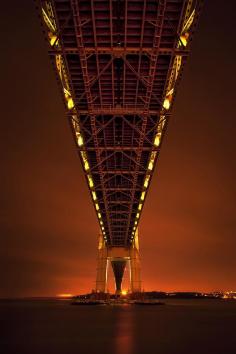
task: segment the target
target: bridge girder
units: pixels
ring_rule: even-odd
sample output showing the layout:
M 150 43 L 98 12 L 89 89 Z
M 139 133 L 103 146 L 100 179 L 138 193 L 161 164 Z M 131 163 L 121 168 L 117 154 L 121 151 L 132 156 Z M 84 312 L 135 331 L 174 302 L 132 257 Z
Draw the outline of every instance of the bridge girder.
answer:
M 89 1 L 67 0 L 38 0 L 50 56 L 57 73 L 58 80 L 61 86 L 69 120 L 96 212 L 103 237 L 107 246 L 127 246 L 133 243 L 147 193 L 167 126 L 176 92 L 183 68 L 190 50 L 190 44 L 196 25 L 201 6 L 202 0 L 162 0 L 155 2 L 148 0 Z

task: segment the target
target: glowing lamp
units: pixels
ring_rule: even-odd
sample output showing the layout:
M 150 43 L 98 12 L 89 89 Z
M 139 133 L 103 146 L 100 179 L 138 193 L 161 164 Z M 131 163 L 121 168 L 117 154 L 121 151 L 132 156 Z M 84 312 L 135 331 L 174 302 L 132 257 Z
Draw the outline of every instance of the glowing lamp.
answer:
M 80 133 L 78 131 L 76 134 L 77 138 L 77 142 L 79 146 L 82 146 L 83 144 L 83 139 Z
M 84 151 L 81 151 L 81 155 L 83 160 L 84 166 L 84 167 L 86 171 L 89 170 L 89 165 L 86 154 Z
M 170 106 L 171 98 L 171 96 L 167 96 L 169 97 L 166 97 L 164 101 L 163 106 L 166 110 L 169 110 Z
M 74 108 L 74 102 L 72 98 L 70 96 L 67 101 L 67 106 L 69 110 L 73 108 Z
M 96 194 L 93 190 L 92 193 L 93 200 L 96 200 L 97 198 Z
M 150 175 L 148 175 L 145 177 L 144 186 L 146 189 L 148 187 L 149 179 L 150 179 Z
M 153 166 L 153 161 L 150 161 L 148 166 L 148 170 L 152 170 L 154 165 Z
M 183 34 L 180 36 L 180 38 L 181 44 L 185 47 L 186 47 L 188 43 L 189 33 L 187 32 Z
M 160 141 L 161 135 L 159 132 L 155 137 L 154 144 L 157 148 L 160 144 Z
M 94 185 L 92 178 L 89 174 L 88 176 L 89 186 L 91 189 Z
M 84 167 L 86 171 L 89 170 L 89 166 L 88 161 L 84 161 Z
M 57 36 L 53 34 L 53 35 L 50 36 L 50 45 L 53 46 L 54 46 L 57 41 Z

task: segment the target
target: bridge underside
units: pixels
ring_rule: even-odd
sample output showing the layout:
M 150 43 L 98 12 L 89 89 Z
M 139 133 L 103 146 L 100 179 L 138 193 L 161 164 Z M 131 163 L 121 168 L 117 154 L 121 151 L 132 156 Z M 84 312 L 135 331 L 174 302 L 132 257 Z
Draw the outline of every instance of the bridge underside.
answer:
M 158 159 L 161 144 L 182 70 L 189 52 L 189 47 L 200 9 L 199 1 L 195 0 L 93 0 L 87 1 L 79 0 L 39 0 L 46 37 L 49 44 L 49 53 L 56 71 L 59 83 L 62 88 L 68 116 L 93 202 L 106 248 L 124 247 L 132 249 L 140 217 L 155 165 Z

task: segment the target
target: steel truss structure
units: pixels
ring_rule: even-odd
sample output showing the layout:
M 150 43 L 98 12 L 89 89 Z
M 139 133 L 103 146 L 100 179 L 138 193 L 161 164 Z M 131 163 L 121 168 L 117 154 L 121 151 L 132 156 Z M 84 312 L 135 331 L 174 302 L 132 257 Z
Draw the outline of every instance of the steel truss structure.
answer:
M 164 133 L 166 129 L 178 83 L 189 52 L 190 43 L 196 26 L 202 2 L 198 0 L 65 0 L 39 0 L 38 5 L 52 62 L 56 70 L 76 144 L 98 219 L 104 241 L 108 247 L 126 247 L 133 243 L 143 206 L 158 157 Z

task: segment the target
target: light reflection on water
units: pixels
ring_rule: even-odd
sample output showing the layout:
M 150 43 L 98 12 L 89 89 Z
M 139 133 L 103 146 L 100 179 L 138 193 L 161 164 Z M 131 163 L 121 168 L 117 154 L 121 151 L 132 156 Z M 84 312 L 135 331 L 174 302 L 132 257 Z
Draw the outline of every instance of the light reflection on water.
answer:
M 114 354 L 130 354 L 134 353 L 134 313 L 129 306 L 122 306 L 117 313 L 116 322 L 114 325 L 116 330 L 116 334 L 114 340 Z

